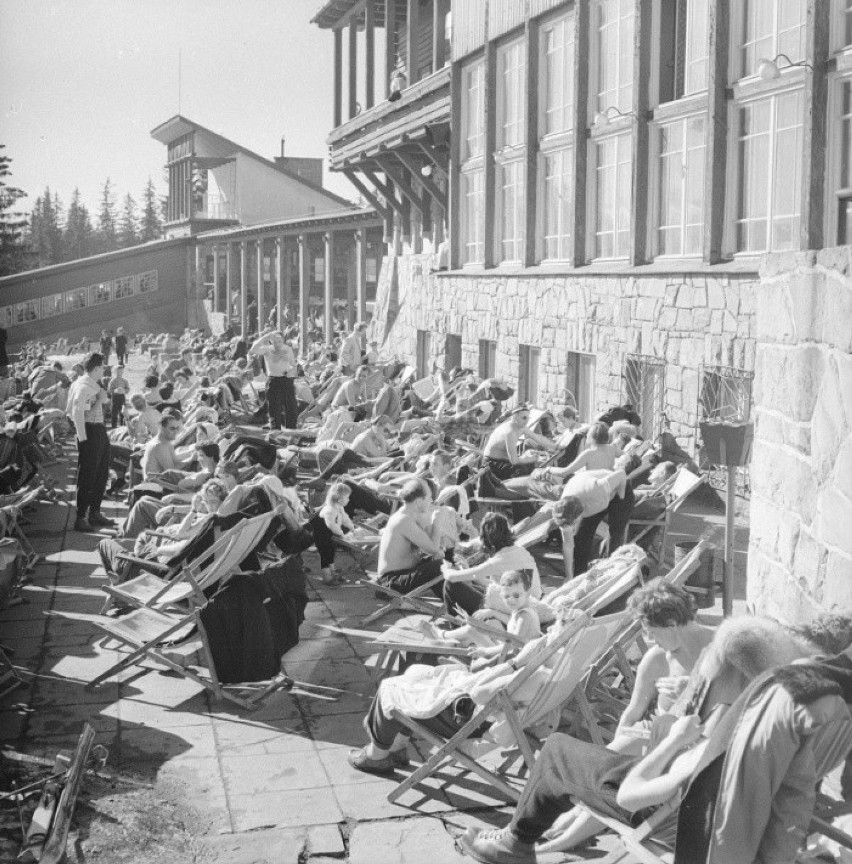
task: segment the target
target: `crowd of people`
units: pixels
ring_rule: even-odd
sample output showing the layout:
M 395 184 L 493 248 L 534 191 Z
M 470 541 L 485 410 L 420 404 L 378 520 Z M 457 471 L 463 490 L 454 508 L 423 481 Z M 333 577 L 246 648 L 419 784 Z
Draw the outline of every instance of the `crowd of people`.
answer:
M 349 755 L 353 768 L 388 775 L 409 764 L 409 731 L 391 709 L 429 692 L 435 710 L 422 719 L 440 734 L 450 734 L 462 724 L 453 694 L 498 681 L 530 664 L 572 618 L 572 611 L 612 561 L 662 559 L 658 531 L 644 532 L 641 547 L 632 543 L 637 516 L 647 523 L 665 511 L 667 485 L 681 466 L 696 467 L 669 434 L 648 441 L 632 405 L 614 406 L 591 423 L 582 423 L 572 398 L 560 398 L 542 409 L 512 402 L 513 389 L 498 378 L 481 379 L 468 369 L 437 369 L 419 379 L 409 363 L 382 355 L 361 322 L 329 344 L 300 354 L 297 327 L 275 330 L 271 323 L 253 338 L 190 331 L 135 338 L 150 363 L 139 386 L 129 381 L 126 366 L 132 344 L 122 331 L 101 334 L 100 349 L 66 372 L 39 346 L 27 346 L 12 371 L 0 369 L 0 383 L 15 382 L 5 401 L 7 436 L 31 417 L 52 427 L 52 437 L 72 432 L 78 453 L 75 532 L 108 532 L 98 547 L 110 581 L 118 586 L 131 575 L 126 552 L 171 563 L 205 531 L 220 532 L 264 509 L 276 512 L 275 531 L 263 539 L 280 555 L 296 556 L 313 547 L 319 553 L 319 580 L 332 591 L 348 577 L 336 560 L 341 548 L 376 551 L 375 589 L 396 595 L 433 596 L 444 617 L 417 626 L 431 642 L 469 650 L 467 663 L 410 666 L 382 682 L 364 723 L 369 741 Z M 828 694 L 836 698 L 818 715 L 826 734 L 816 742 L 797 789 L 815 786 L 852 746 L 852 618 L 837 613 L 798 628 L 756 617 L 733 619 L 715 629 L 699 622 L 691 592 L 656 578 L 625 599 L 650 647 L 638 661 L 632 693 L 606 748 L 555 731 L 548 736 L 508 827 L 467 833 L 464 850 L 482 862 L 533 862 L 542 841 L 573 847 L 602 827 L 578 802 L 626 823 L 680 796 L 711 756 L 732 720 L 770 705 L 780 723 Z M 739 847 L 787 854 L 807 826 L 781 830 L 778 813 L 795 793 L 776 786 L 750 805 L 757 816 L 747 825 L 730 815 Z M 563 558 L 557 586 L 547 591 L 528 537 L 556 546 Z M 830 684 L 802 694 L 795 675 L 772 670 L 798 667 Z M 103 500 L 124 497 L 130 509 L 120 525 L 103 515 Z M 780 857 L 736 858 L 726 849 L 708 860 L 793 860 Z M 780 772 L 786 755 L 764 754 Z M 702 851 L 705 860 L 714 840 L 705 829 Z M 23 470 L 9 489 L 30 481 Z

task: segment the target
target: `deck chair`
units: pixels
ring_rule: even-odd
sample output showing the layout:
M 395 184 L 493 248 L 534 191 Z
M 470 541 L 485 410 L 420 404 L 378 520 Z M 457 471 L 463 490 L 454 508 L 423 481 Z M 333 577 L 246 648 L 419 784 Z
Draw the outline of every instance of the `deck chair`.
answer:
M 393 710 L 392 717 L 437 749 L 422 765 L 387 796 L 393 804 L 406 792 L 437 771 L 445 761 L 455 762 L 484 779 L 489 786 L 498 790 L 511 801 L 518 801 L 520 791 L 503 777 L 468 756 L 461 747 L 492 714 L 501 713 L 505 716 L 516 746 L 528 768 L 534 763 L 532 742 L 525 729 L 546 717 L 552 711 L 559 708 L 581 683 L 589 668 L 607 648 L 616 632 L 623 626 L 627 612 L 598 618 L 591 617 L 601 608 L 599 597 L 576 619 L 555 636 L 542 637 L 542 650 L 535 660 L 518 670 L 449 740 L 444 740 L 420 722 Z M 536 692 L 523 709 L 516 708 L 514 700 L 524 692 L 521 688 L 538 672 L 541 680 L 532 682 Z
M 433 579 L 419 586 L 406 595 L 378 582 L 378 573 L 367 573 L 368 579 L 361 582 L 378 592 L 382 593 L 388 597 L 388 602 L 362 620 L 362 626 L 368 625 L 378 620 L 393 611 L 400 611 L 405 608 L 425 614 L 432 618 L 436 617 L 444 609 L 441 605 L 427 600 L 427 596 L 433 587 L 442 583 L 444 578 L 442 573 Z
M 205 593 L 221 580 L 237 570 L 240 563 L 251 551 L 255 550 L 267 534 L 276 514 L 271 511 L 239 522 L 220 536 L 193 561 L 180 564 L 175 568 L 171 578 L 162 578 L 150 572 L 144 572 L 134 578 L 116 585 L 107 585 L 104 589 L 114 601 L 135 607 L 155 607 L 164 608 L 180 602 L 193 599 L 199 605 L 205 601 Z
M 647 520 L 630 520 L 630 527 L 640 527 L 639 533 L 631 537 L 631 542 L 637 542 L 656 528 L 662 528 L 659 558 L 662 563 L 665 559 L 666 543 L 672 520 L 686 500 L 696 489 L 706 481 L 706 477 L 694 474 L 683 464 L 677 470 L 670 483 L 664 485 L 663 497 L 666 503 L 665 509 L 655 518 Z

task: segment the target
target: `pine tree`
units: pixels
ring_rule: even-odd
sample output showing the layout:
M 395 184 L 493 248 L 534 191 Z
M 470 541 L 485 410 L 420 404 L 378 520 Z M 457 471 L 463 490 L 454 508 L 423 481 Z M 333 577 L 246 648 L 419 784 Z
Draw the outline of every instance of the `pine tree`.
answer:
M 60 263 L 65 260 L 64 245 L 64 234 L 66 226 L 66 215 L 64 211 L 64 207 L 57 193 L 53 192 L 52 207 L 54 216 L 54 220 L 51 229 L 51 264 Z
M 116 225 L 115 202 L 113 198 L 111 180 L 107 178 L 102 191 L 98 218 L 97 241 L 97 252 L 104 252 L 112 251 L 118 248 L 117 229 Z
M 137 227 L 136 205 L 132 196 L 128 193 L 124 198 L 122 215 L 121 215 L 118 228 L 118 240 L 120 248 L 126 248 L 136 245 L 139 241 Z
M 15 209 L 16 202 L 27 195 L 23 190 L 9 185 L 6 180 L 12 173 L 9 168 L 13 159 L 0 152 L 0 276 L 13 274 L 27 268 L 28 262 L 28 248 L 26 240 L 27 220 L 26 216 Z M 5 149 L 5 145 L 0 145 L 0 150 Z
M 144 243 L 159 239 L 162 234 L 162 221 L 160 217 L 159 206 L 155 188 L 150 176 L 143 194 L 143 210 L 141 220 L 139 241 Z
M 60 203 L 46 186 L 44 193 L 36 199 L 30 222 L 30 240 L 34 257 L 35 266 L 42 267 L 58 263 L 62 260 L 62 232 L 56 207 Z
M 64 235 L 63 249 L 65 260 L 75 260 L 93 255 L 93 230 L 88 210 L 82 202 L 79 189 L 75 188 L 68 211 Z

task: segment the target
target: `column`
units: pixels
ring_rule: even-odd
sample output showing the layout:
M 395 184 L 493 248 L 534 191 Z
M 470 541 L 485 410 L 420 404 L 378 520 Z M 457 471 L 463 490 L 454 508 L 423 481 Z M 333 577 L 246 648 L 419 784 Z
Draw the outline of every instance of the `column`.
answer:
M 284 293 L 285 268 L 284 239 L 283 235 L 275 238 L 275 266 L 276 304 L 277 312 L 275 324 L 276 329 L 283 332 L 284 327 L 283 316 L 283 308 L 285 304 Z M 288 282 L 288 296 L 289 294 L 289 268 L 286 268 L 288 272 L 286 277 Z
M 408 0 L 407 5 L 408 21 L 407 34 L 407 61 L 406 65 L 407 77 L 407 86 L 414 84 L 419 79 L 418 72 L 418 47 L 419 25 L 419 0 Z
M 247 241 L 243 240 L 240 243 L 240 318 L 241 334 L 242 338 L 247 338 L 249 334 L 249 325 L 247 312 L 248 304 L 248 254 Z
M 396 0 L 385 0 L 385 22 L 386 44 L 385 67 L 385 80 L 384 84 L 385 98 L 390 95 L 390 86 L 392 74 L 394 70 L 396 62 Z
M 729 7 L 728 0 L 709 4 L 708 105 L 705 159 L 705 176 L 703 258 L 706 264 L 719 263 L 722 259 L 725 218 L 728 116 L 727 89 L 729 62 Z
M 205 259 L 203 245 L 198 242 L 195 247 L 195 284 L 196 300 L 202 304 L 206 296 L 206 292 L 204 282 L 204 263 Z M 204 319 L 206 322 L 206 313 Z
M 524 262 L 526 266 L 534 266 L 537 262 L 536 240 L 538 177 L 538 139 L 539 87 L 534 83 L 538 81 L 538 57 L 539 28 L 537 21 L 527 20 L 524 49 L 526 53 L 527 82 L 534 82 L 532 86 L 528 86 L 525 107 L 525 133 L 526 147 L 524 188 L 525 200 Z
M 224 308 L 226 315 L 226 321 L 229 326 L 232 318 L 232 302 L 233 280 L 232 272 L 233 260 L 233 244 L 229 242 L 226 246 L 226 277 L 225 284 L 226 294 Z
M 365 62 L 366 66 L 365 79 L 365 109 L 373 107 L 375 100 L 375 54 L 374 11 L 373 0 L 367 0 L 365 8 Z
M 334 29 L 334 95 L 333 124 L 335 129 L 342 124 L 342 111 L 343 99 L 342 94 L 343 80 L 342 33 L 340 29 Z
M 447 183 L 448 203 L 446 218 L 450 241 L 449 269 L 453 270 L 458 268 L 464 260 L 461 249 L 462 233 L 460 222 L 460 166 L 461 151 L 460 134 L 450 134 L 449 175 Z M 460 130 L 462 113 L 461 106 L 461 63 L 452 63 L 450 69 L 451 80 L 450 93 L 451 129 Z
M 324 234 L 325 251 L 324 317 L 325 343 L 329 347 L 333 344 L 334 334 L 333 323 L 334 319 L 333 312 L 333 291 L 334 283 L 333 279 L 334 263 L 334 237 L 333 232 L 329 231 Z
M 308 236 L 301 233 L 298 237 L 299 269 L 299 306 L 300 340 L 301 349 L 304 354 L 307 350 L 308 344 L 309 318 L 310 263 L 310 252 L 308 242 Z
M 220 259 L 220 251 L 218 246 L 214 245 L 213 248 L 213 312 L 218 313 L 220 301 L 219 295 L 220 291 L 220 275 L 219 271 Z
M 445 27 L 446 5 L 445 0 L 433 0 L 433 12 L 432 71 L 434 72 L 442 68 L 445 62 Z
M 580 266 L 586 262 L 586 183 L 588 152 L 586 144 L 586 132 L 588 121 L 589 53 L 589 0 L 580 0 L 575 4 L 574 23 L 574 111 L 575 145 L 573 149 L 573 182 L 571 186 L 573 230 L 571 253 L 571 266 Z
M 347 244 L 346 255 L 347 260 L 346 275 L 346 284 L 347 300 L 345 312 L 346 324 L 348 330 L 352 329 L 357 319 L 356 288 L 356 279 L 357 281 L 356 268 L 357 261 L 356 254 L 356 241 L 355 234 Z
M 496 142 L 497 104 L 496 91 L 496 47 L 493 41 L 487 44 L 485 50 L 485 145 L 484 196 L 484 267 L 495 267 L 495 216 L 496 212 L 495 189 L 496 165 L 490 155 L 494 153 Z
M 645 263 L 647 256 L 647 232 L 649 200 L 649 129 L 648 114 L 649 110 L 648 87 L 644 83 L 650 80 L 651 66 L 653 4 L 635 0 L 634 25 L 633 80 L 634 81 L 632 111 L 633 147 L 632 182 L 633 196 L 630 245 L 630 261 L 634 266 Z
M 349 105 L 348 119 L 353 118 L 357 112 L 357 16 L 353 16 L 349 25 L 348 31 L 349 69 L 349 87 L 348 91 Z
M 258 334 L 263 330 L 266 313 L 265 307 L 264 286 L 263 258 L 264 254 L 264 247 L 263 238 L 257 240 L 256 244 L 257 256 L 256 268 L 257 278 L 257 296 L 258 318 Z
M 367 244 L 367 229 L 361 227 L 355 234 L 356 268 L 356 298 L 357 322 L 366 321 L 366 274 Z

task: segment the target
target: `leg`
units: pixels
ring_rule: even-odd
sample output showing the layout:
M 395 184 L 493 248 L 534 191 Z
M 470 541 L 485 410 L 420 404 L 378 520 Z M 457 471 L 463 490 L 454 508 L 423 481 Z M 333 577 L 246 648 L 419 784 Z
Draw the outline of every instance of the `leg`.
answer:
M 297 428 L 298 413 L 298 408 L 295 391 L 295 383 L 293 378 L 286 377 L 282 379 L 282 388 L 284 412 L 284 420 L 285 428 L 292 429 Z
M 626 542 L 627 530 L 634 507 L 635 499 L 632 487 L 627 483 L 624 497 L 614 496 L 607 510 L 607 518 L 610 534 L 610 554 Z
M 128 562 L 120 560 L 119 555 L 131 551 L 129 545 L 126 547 L 116 540 L 112 539 L 105 539 L 98 544 L 98 551 L 100 558 L 111 584 L 119 584 L 129 578 L 130 567 Z
M 94 477 L 94 469 L 95 445 L 87 429 L 87 439 L 83 441 L 77 440 L 78 456 L 77 485 L 76 498 L 77 520 L 85 520 L 91 502 Z
M 272 377 L 268 379 L 267 392 L 268 411 L 271 429 L 280 429 L 283 421 L 284 411 L 283 384 L 285 379 L 281 377 Z
M 586 572 L 591 559 L 594 539 L 596 529 L 606 511 L 595 514 L 583 518 L 574 537 L 574 577 L 580 576 Z
M 351 518 L 358 509 L 374 516 L 379 513 L 390 514 L 391 510 L 391 503 L 375 494 L 371 491 L 353 481 L 345 481 L 350 490 L 350 499 L 345 509 L 347 513 Z
M 156 514 L 162 505 L 161 501 L 150 496 L 144 496 L 135 503 L 128 514 L 122 530 L 122 536 L 135 539 L 143 530 L 157 528 Z
M 326 466 L 321 471 L 319 475 L 319 479 L 326 480 L 338 475 L 347 473 L 351 468 L 361 468 L 370 466 L 369 462 L 354 451 L 346 447 L 344 450 L 338 452 Z M 321 465 L 324 451 L 321 451 L 318 457 L 318 461 Z
M 442 563 L 439 559 L 427 559 L 422 561 L 412 570 L 396 574 L 387 579 L 380 577 L 380 581 L 401 594 L 406 594 L 427 583 L 440 575 Z M 437 584 L 430 589 L 437 597 L 442 598 L 443 586 Z
M 463 582 L 450 582 L 444 581 L 443 594 L 444 604 L 448 614 L 457 614 L 457 610 L 460 609 L 471 615 L 482 607 L 484 594 L 478 587 L 471 583 Z
M 96 451 L 93 483 L 91 492 L 90 513 L 99 513 L 109 477 L 110 444 L 106 427 L 102 424 L 94 424 L 94 433 L 93 438 L 96 443 Z

